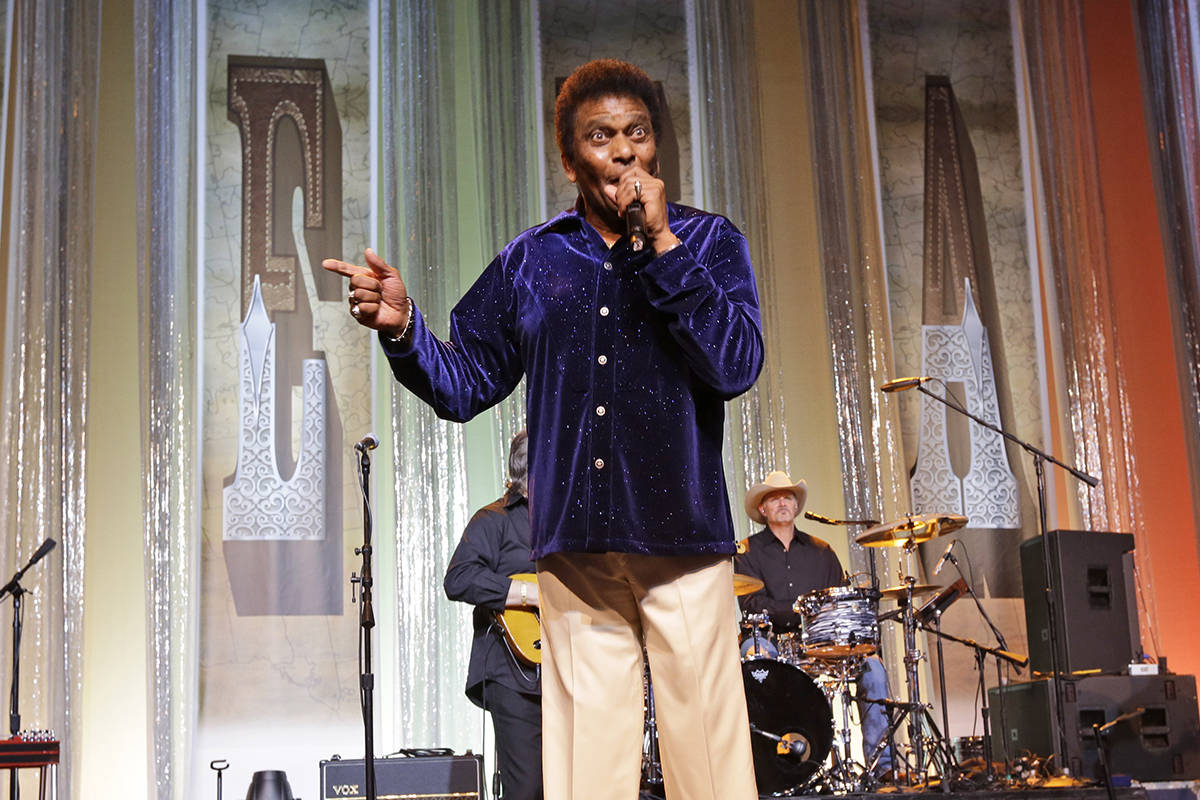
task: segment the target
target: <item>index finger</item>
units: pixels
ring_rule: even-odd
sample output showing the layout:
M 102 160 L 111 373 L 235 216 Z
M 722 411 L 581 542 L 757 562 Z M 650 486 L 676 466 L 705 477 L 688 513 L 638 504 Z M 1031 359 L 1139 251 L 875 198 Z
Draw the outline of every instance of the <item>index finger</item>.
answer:
M 367 267 L 353 264 L 336 259 L 326 259 L 322 261 L 322 267 L 329 271 L 337 273 L 346 277 L 351 277 L 361 274 L 373 274 L 373 271 Z

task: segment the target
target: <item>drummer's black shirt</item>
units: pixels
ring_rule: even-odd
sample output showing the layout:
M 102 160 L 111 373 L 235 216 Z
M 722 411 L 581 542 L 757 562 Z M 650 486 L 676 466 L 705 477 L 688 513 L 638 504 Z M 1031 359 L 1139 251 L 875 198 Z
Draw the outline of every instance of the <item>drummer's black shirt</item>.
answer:
M 796 599 L 812 591 L 847 584 L 846 577 L 837 555 L 828 543 L 797 529 L 793 529 L 793 539 L 787 551 L 770 529 L 765 528 L 740 543 L 735 558 L 735 571 L 763 580 L 765 589 L 738 598 L 742 609 L 746 613 L 758 613 L 764 610 L 770 615 L 775 631 L 799 629 L 800 617 L 792 608 Z

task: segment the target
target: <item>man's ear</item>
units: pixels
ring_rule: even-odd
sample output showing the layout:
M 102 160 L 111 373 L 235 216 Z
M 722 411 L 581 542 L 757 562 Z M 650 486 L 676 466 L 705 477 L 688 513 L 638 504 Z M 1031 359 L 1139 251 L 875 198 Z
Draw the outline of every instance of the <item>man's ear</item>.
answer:
M 564 172 L 568 180 L 572 183 L 576 183 L 576 172 L 568 156 L 564 152 L 560 157 Z

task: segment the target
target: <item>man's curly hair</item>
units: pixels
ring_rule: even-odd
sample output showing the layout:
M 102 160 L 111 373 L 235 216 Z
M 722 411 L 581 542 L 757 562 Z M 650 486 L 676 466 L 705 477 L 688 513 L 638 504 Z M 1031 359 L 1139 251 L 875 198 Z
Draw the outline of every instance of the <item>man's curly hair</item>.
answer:
M 599 59 L 587 63 L 577 68 L 564 82 L 558 93 L 555 105 L 555 124 L 557 141 L 561 154 L 571 161 L 574 157 L 574 141 L 575 119 L 577 108 L 586 101 L 611 95 L 633 97 L 641 100 L 648 110 L 652 127 L 656 136 L 661 130 L 661 109 L 655 84 L 643 70 L 633 64 L 615 59 Z

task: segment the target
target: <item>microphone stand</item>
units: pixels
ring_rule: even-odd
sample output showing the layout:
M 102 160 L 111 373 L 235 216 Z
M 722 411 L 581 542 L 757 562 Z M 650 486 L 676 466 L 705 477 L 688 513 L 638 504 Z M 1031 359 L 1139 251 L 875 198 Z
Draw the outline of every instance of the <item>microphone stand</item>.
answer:
M 24 566 L 16 572 L 7 584 L 0 588 L 0 598 L 11 594 L 13 606 L 12 637 L 12 673 L 10 693 L 10 712 L 9 717 L 10 733 L 15 739 L 20 729 L 19 694 L 19 674 L 20 660 L 19 655 L 23 624 L 23 595 L 28 591 L 19 583 L 25 572 L 50 551 L 54 546 L 54 540 L 47 539 Z M 16 770 L 10 770 L 10 800 L 19 800 L 19 787 Z
M 1044 451 L 970 412 L 956 402 L 927 390 L 923 381 L 916 384 L 918 391 L 965 416 L 1022 448 L 1033 457 L 1037 483 L 1039 518 L 1039 530 L 1042 544 L 1047 615 L 1055 712 L 1053 716 L 1056 763 L 1061 771 L 1070 772 L 1064 761 L 1067 752 L 1059 654 L 1060 645 L 1057 627 L 1057 604 L 1052 579 L 1050 544 L 1047 535 L 1047 517 L 1044 467 L 1046 460 L 1065 470 L 1079 480 L 1093 487 L 1098 485 L 1099 479 L 1062 462 Z M 1056 559 L 1061 555 L 1055 552 Z
M 374 675 L 372 671 L 371 633 L 375 623 L 372 601 L 372 520 L 369 495 L 370 457 L 369 452 L 371 446 L 360 442 L 354 446 L 359 453 L 360 489 L 363 501 L 363 545 L 355 550 L 355 554 L 362 557 L 361 574 L 356 576 L 352 573 L 350 581 L 360 587 L 360 642 L 362 646 L 362 658 L 360 662 L 360 697 L 363 717 L 365 754 L 364 759 L 366 800 L 377 800 L 377 794 L 374 753 L 373 709 Z

